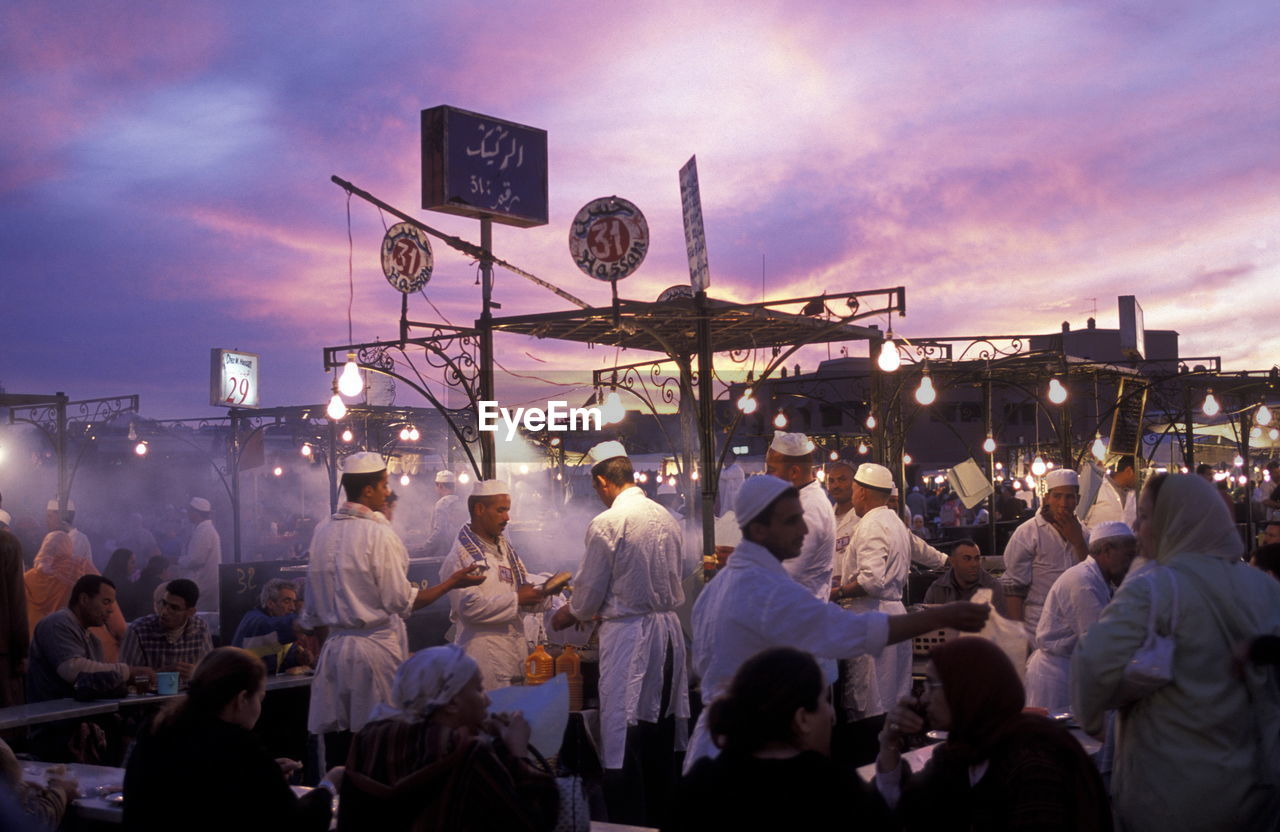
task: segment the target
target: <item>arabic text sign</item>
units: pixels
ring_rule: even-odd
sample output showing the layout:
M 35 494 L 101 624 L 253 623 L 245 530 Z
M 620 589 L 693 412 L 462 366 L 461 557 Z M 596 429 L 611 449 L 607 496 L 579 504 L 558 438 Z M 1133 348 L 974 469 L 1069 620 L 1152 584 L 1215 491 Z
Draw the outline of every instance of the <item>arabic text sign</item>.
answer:
M 419 228 L 408 223 L 398 223 L 387 231 L 382 242 L 381 253 L 382 268 L 389 283 L 399 291 L 406 294 L 414 292 L 425 286 L 430 278 L 433 267 L 433 257 L 428 238 Z
M 259 408 L 259 394 L 258 389 L 260 357 L 256 354 L 213 348 L 211 352 L 211 375 L 210 404 L 214 406 L 252 408 Z
M 679 175 L 683 214 L 685 238 L 689 264 L 691 285 L 695 291 L 706 291 L 709 284 L 709 271 L 695 155 L 680 170 Z
M 615 281 L 626 277 L 635 272 L 643 261 L 649 246 L 649 230 L 644 215 L 633 203 L 619 197 L 614 196 L 596 199 L 584 206 L 576 215 L 570 229 L 569 240 L 570 253 L 579 269 L 591 277 L 604 281 Z
M 425 209 L 472 217 L 489 217 L 496 222 L 523 227 L 543 225 L 548 222 L 547 131 L 446 106 L 438 106 L 421 112 L 423 203 Z

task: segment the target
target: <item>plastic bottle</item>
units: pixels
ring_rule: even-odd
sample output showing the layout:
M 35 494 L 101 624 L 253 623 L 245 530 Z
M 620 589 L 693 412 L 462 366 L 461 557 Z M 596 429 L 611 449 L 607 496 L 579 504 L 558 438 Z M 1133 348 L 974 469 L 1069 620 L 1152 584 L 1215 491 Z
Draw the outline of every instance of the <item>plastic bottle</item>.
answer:
M 569 696 L 569 710 L 574 711 L 581 711 L 583 706 L 583 680 L 581 672 L 581 658 L 576 649 L 571 645 L 566 644 L 561 655 L 556 660 L 555 666 L 557 675 L 563 672 L 567 677 Z
M 547 682 L 555 675 L 554 666 L 554 660 L 545 650 L 542 644 L 538 644 L 526 659 L 524 664 L 526 685 L 538 685 Z

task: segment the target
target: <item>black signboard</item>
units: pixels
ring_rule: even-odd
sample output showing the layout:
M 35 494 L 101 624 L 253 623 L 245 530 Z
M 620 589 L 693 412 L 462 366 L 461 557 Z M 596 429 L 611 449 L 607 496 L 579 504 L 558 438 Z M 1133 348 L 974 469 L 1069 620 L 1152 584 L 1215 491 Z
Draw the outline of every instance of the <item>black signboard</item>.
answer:
M 423 203 L 425 209 L 478 218 L 488 217 L 497 222 L 522 227 L 544 226 L 548 222 L 547 131 L 447 106 L 438 106 L 421 111 Z
M 1143 431 L 1143 422 L 1148 392 L 1148 388 L 1145 382 L 1126 378 L 1121 380 L 1117 393 L 1117 404 L 1114 411 L 1108 448 L 1110 460 L 1125 455 L 1141 456 L 1141 442 Z

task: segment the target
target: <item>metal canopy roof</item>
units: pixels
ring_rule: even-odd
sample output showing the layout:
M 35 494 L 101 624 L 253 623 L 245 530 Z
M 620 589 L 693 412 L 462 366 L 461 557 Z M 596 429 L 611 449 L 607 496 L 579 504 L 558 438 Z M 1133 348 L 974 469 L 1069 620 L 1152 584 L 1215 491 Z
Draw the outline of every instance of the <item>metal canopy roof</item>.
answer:
M 692 355 L 697 353 L 696 329 L 699 316 L 696 301 L 691 298 L 678 298 L 663 302 L 618 301 L 618 327 L 613 306 L 492 319 L 493 330 L 542 338 L 624 347 L 674 355 Z M 879 329 L 846 324 L 824 317 L 811 317 L 769 309 L 760 304 L 741 304 L 707 299 L 712 352 L 724 352 L 787 346 L 799 343 L 821 343 L 860 340 L 883 336 Z

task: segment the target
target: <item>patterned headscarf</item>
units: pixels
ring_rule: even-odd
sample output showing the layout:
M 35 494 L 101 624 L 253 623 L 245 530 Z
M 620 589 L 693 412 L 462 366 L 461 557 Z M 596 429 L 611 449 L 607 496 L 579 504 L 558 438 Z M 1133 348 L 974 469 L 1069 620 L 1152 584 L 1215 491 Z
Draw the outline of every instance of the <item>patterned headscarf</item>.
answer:
M 390 704 L 381 704 L 371 713 L 370 721 L 393 718 L 408 722 L 416 722 L 428 719 L 435 710 L 450 703 L 479 671 L 478 664 L 456 645 L 450 644 L 417 651 L 398 668 L 394 678 Z
M 46 574 L 57 578 L 66 583 L 73 583 L 79 576 L 74 564 L 74 548 L 70 537 L 65 531 L 54 531 L 48 533 L 43 540 L 34 560 L 34 568 Z

